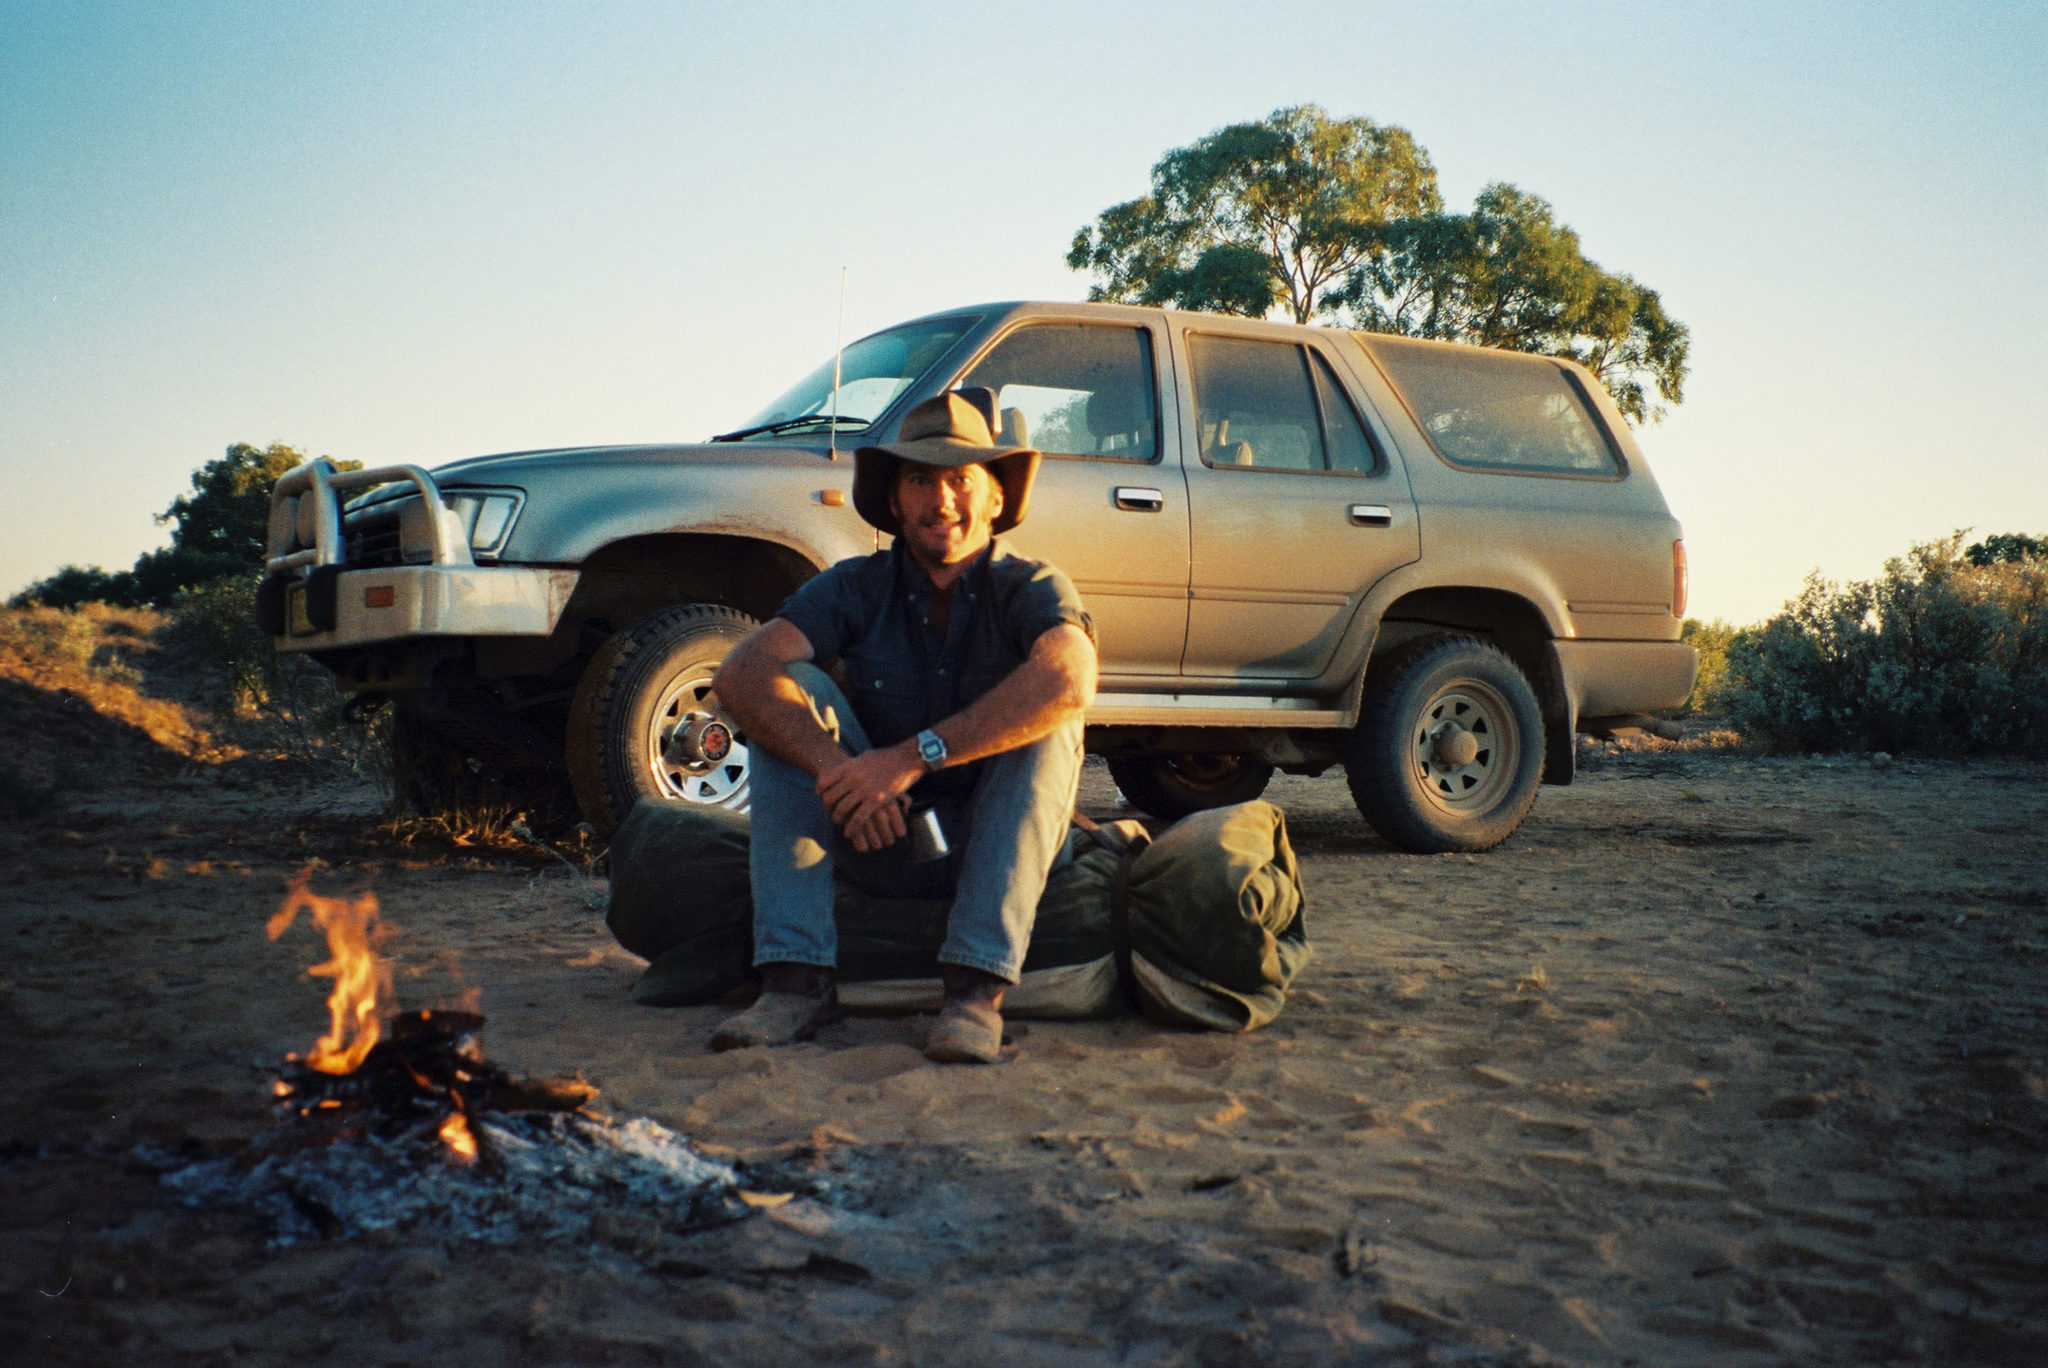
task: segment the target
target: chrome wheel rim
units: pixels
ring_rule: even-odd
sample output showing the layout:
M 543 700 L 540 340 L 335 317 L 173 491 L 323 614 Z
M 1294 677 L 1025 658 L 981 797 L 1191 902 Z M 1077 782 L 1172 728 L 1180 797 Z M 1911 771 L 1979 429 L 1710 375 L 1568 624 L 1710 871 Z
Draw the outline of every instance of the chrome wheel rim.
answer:
M 678 679 L 663 690 L 651 714 L 647 739 L 648 768 L 658 791 L 665 798 L 744 812 L 750 805 L 750 762 L 745 737 L 717 705 L 709 674 Z M 722 732 L 730 741 L 723 753 L 707 757 L 705 750 L 717 751 L 717 746 L 671 746 L 672 741 L 716 737 Z
M 1512 786 L 1519 764 L 1519 744 L 1511 709 L 1502 694 L 1476 680 L 1458 680 L 1441 687 L 1420 710 L 1411 735 L 1410 774 L 1419 791 L 1437 808 L 1451 814 L 1468 815 L 1488 809 Z

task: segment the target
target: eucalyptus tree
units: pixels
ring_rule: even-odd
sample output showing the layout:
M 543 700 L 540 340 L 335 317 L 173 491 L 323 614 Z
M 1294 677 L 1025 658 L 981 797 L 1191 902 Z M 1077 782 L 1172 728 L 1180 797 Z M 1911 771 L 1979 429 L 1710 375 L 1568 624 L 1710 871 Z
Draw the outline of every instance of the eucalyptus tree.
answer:
M 1282 305 L 1296 322 L 1310 322 L 1329 291 L 1365 260 L 1388 224 L 1439 208 L 1435 169 L 1407 130 L 1362 118 L 1334 120 L 1314 104 L 1278 110 L 1266 119 L 1232 125 L 1168 153 L 1152 168 L 1150 194 L 1111 207 L 1076 234 L 1066 259 L 1069 267 L 1097 274 L 1090 299 L 1166 305 L 1257 317 Z
M 1361 329 L 1532 352 L 1575 359 L 1599 377 L 1626 416 L 1636 423 L 1662 416 L 1662 402 L 1681 403 L 1689 351 L 1689 331 L 1665 311 L 1659 293 L 1585 258 L 1577 233 L 1557 221 L 1551 205 L 1535 195 L 1500 182 L 1483 189 L 1469 214 L 1434 212 L 1387 225 L 1374 248 L 1325 299 L 1326 312 Z
M 1110 207 L 1075 235 L 1066 258 L 1069 267 L 1094 274 L 1089 298 L 1263 317 L 1278 311 L 1302 324 L 1320 316 L 1350 327 L 1569 357 L 1598 375 L 1630 422 L 1652 420 L 1681 399 L 1689 352 L 1689 330 L 1666 312 L 1658 292 L 1586 259 L 1577 236 L 1542 198 L 1501 182 L 1486 187 L 1468 214 L 1445 211 L 1430 158 L 1406 130 L 1365 119 L 1333 119 L 1317 106 L 1304 105 L 1224 128 L 1164 155 L 1152 169 L 1150 193 Z

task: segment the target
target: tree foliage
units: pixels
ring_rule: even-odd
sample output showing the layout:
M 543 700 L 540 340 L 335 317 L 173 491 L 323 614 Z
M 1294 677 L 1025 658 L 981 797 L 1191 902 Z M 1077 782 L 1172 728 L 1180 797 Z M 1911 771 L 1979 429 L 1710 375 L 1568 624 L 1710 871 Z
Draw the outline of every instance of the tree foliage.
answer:
M 264 448 L 238 442 L 193 472 L 190 492 L 177 497 L 157 521 L 174 525 L 171 546 L 142 554 L 129 571 L 109 572 L 97 567 L 68 566 L 12 597 L 13 607 L 36 603 L 55 608 L 96 601 L 130 607 L 167 606 L 183 591 L 264 568 L 270 492 L 279 477 L 308 458 L 300 449 L 276 443 Z M 337 462 L 337 469 L 360 469 L 360 462 Z
M 1393 221 L 1434 211 L 1440 205 L 1434 166 L 1406 130 L 1361 119 L 1334 120 L 1313 104 L 1279 110 L 1264 120 L 1232 125 L 1167 154 L 1152 168 L 1150 194 L 1112 207 L 1074 237 L 1066 263 L 1099 276 L 1090 299 L 1196 308 L 1257 317 L 1283 303 L 1296 322 L 1309 322 L 1330 290 L 1373 251 L 1379 231 Z
M 1322 315 L 1355 328 L 1562 356 L 1579 362 L 1600 378 L 1630 422 L 1652 420 L 1681 399 L 1689 352 L 1688 329 L 1667 314 L 1657 292 L 1586 259 L 1576 235 L 1541 197 L 1498 182 L 1481 191 L 1470 214 L 1444 211 L 1430 158 L 1406 130 L 1362 119 L 1334 120 L 1316 106 L 1299 106 L 1226 128 L 1165 155 L 1152 169 L 1151 193 L 1108 209 L 1074 237 L 1066 264 L 1095 274 L 1089 298 L 1262 317 L 1280 308 L 1297 323 Z
M 1557 221 L 1551 204 L 1511 185 L 1496 182 L 1481 191 L 1470 214 L 1431 213 L 1388 225 L 1374 251 L 1350 273 L 1330 304 L 1361 329 L 1565 357 L 1586 366 L 1609 390 L 1621 411 L 1634 423 L 1662 416 L 1662 404 L 1681 402 L 1689 350 L 1689 330 L 1666 313 L 1659 295 L 1626 275 L 1610 272 L 1584 257 L 1576 232 Z
M 2048 537 L 2035 537 L 2017 533 L 1993 534 L 1965 549 L 1964 558 L 1971 564 L 1977 566 L 2022 562 L 2032 559 L 2048 560 Z

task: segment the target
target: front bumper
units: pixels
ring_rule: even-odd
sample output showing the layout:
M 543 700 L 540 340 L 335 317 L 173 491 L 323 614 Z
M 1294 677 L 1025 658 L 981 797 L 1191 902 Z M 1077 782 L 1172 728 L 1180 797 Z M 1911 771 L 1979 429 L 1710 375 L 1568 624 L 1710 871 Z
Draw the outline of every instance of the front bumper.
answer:
M 279 651 L 316 652 L 385 644 L 408 638 L 435 637 L 547 636 L 555 629 L 580 576 L 574 569 L 428 565 L 334 571 L 279 583 L 281 620 L 271 623 L 274 644 Z

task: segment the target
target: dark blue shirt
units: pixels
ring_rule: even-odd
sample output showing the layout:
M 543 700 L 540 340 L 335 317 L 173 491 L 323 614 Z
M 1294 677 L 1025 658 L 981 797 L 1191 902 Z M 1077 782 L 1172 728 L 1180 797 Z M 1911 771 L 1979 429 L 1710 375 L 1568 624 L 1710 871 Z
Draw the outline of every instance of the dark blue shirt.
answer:
M 1064 623 L 1079 626 L 1094 640 L 1094 628 L 1071 581 L 1052 565 L 1018 556 L 997 539 L 954 586 L 949 629 L 942 640 L 933 625 L 934 585 L 898 540 L 885 550 L 837 563 L 799 588 L 776 614 L 802 631 L 819 663 L 843 662 L 850 704 L 875 747 L 891 746 L 961 710 L 990 690 L 1027 658 L 1039 635 Z

